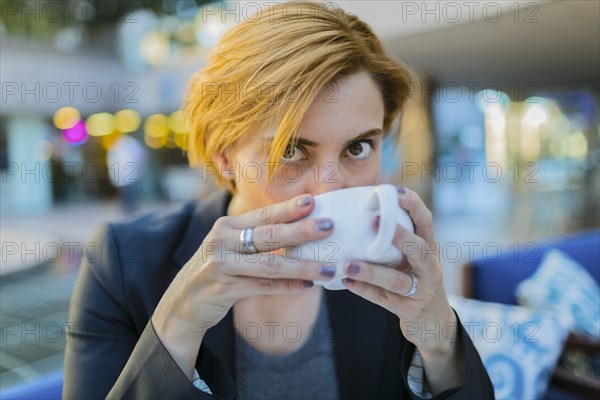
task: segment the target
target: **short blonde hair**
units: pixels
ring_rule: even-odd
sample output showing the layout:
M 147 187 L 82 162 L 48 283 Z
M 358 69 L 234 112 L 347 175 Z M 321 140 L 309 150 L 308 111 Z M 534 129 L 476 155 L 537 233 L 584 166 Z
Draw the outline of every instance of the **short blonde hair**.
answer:
M 361 72 L 367 72 L 380 88 L 385 109 L 383 129 L 388 134 L 394 120 L 408 96 L 411 79 L 410 71 L 385 53 L 382 44 L 369 26 L 355 16 L 338 9 L 330 9 L 320 4 L 308 2 L 294 3 L 293 8 L 284 3 L 267 8 L 234 27 L 225 34 L 212 52 L 207 64 L 191 78 L 183 109 L 190 121 L 190 133 L 188 145 L 188 158 L 193 167 L 207 162 L 216 168 L 211 158 L 231 147 L 243 136 L 259 134 L 270 129 L 275 129 L 274 139 L 264 154 L 268 158 L 270 179 L 287 146 L 297 138 L 297 132 L 305 114 L 318 93 L 328 93 L 328 88 L 332 89 L 333 101 L 336 80 Z M 223 176 L 218 175 L 219 184 L 227 184 Z M 228 189 L 236 191 L 232 182 Z

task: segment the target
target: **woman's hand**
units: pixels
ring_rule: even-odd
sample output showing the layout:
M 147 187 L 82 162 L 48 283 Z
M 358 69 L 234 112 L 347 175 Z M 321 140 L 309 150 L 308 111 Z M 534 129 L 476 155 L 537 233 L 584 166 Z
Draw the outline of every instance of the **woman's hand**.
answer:
M 357 261 L 348 261 L 344 267 L 344 272 L 350 277 L 342 281 L 350 291 L 368 300 L 385 308 L 400 318 L 400 328 L 407 340 L 415 344 L 423 358 L 428 383 L 435 394 L 447 388 L 464 383 L 462 346 L 456 337 L 458 332 L 456 316 L 450 306 L 444 289 L 439 247 L 435 240 L 431 213 L 417 194 L 409 189 L 398 187 L 398 198 L 400 206 L 407 210 L 415 226 L 415 234 L 398 224 L 392 243 L 406 255 L 404 260 L 401 264 L 391 267 Z M 413 288 L 413 278 L 417 286 L 415 292 L 408 296 Z
M 227 216 L 219 218 L 196 253 L 177 275 L 162 297 L 152 317 L 152 323 L 158 335 L 184 372 L 191 378 L 198 350 L 206 330 L 219 322 L 236 301 L 249 296 L 300 293 L 309 290 L 313 285 L 313 280 L 331 280 L 335 273 L 335 268 L 308 260 L 289 259 L 281 255 L 280 249 L 293 244 L 301 244 L 318 240 L 330 235 L 333 230 L 333 221 L 324 218 L 299 220 L 309 214 L 315 205 L 311 195 L 301 195 L 287 201 L 275 204 L 237 216 Z M 246 228 L 254 228 L 253 241 L 260 253 L 250 254 L 244 253 L 239 234 Z

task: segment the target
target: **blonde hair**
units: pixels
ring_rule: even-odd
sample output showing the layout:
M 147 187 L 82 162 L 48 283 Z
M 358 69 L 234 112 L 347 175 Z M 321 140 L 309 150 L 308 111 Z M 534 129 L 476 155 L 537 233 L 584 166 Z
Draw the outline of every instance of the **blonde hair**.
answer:
M 385 109 L 383 128 L 387 134 L 394 120 L 408 96 L 411 72 L 386 54 L 380 41 L 368 25 L 355 16 L 338 9 L 330 9 L 316 3 L 294 2 L 292 7 L 285 3 L 266 8 L 229 30 L 212 52 L 207 65 L 192 76 L 183 109 L 190 121 L 188 156 L 191 166 L 207 163 L 216 168 L 211 157 L 224 151 L 245 135 L 255 135 L 274 128 L 274 138 L 264 155 L 268 158 L 270 179 L 287 146 L 296 139 L 298 129 L 305 114 L 318 93 L 327 93 L 327 88 L 335 88 L 336 81 L 359 72 L 367 72 L 380 89 Z M 236 187 L 219 174 L 219 184 L 227 184 L 232 192 Z

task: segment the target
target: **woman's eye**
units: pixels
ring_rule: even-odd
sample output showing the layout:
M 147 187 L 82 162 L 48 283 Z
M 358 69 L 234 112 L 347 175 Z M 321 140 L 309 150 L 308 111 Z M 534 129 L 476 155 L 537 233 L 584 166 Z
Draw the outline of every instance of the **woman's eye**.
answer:
M 302 160 L 304 156 L 301 150 L 298 146 L 294 146 L 290 145 L 288 146 L 287 146 L 282 157 L 282 160 L 289 162 L 298 161 Z
M 355 159 L 360 160 L 367 158 L 372 150 L 373 146 L 372 142 L 366 141 L 359 141 L 361 142 L 356 142 L 352 144 L 348 147 L 348 153 L 351 157 Z

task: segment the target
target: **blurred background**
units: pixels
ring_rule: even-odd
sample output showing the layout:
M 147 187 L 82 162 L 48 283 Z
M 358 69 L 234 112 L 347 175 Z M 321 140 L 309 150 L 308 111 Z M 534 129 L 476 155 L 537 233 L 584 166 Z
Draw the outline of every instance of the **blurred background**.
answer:
M 181 0 L 117 0 L 40 1 L 1 1 L 0 205 L 1 219 L 0 314 L 2 321 L 0 360 L 0 389 L 39 379 L 62 369 L 68 301 L 86 242 L 100 223 L 202 197 L 216 189 L 211 180 L 186 165 L 185 125 L 178 109 L 188 81 L 226 29 L 259 11 L 261 2 Z M 384 152 L 381 180 L 406 186 L 418 191 L 432 211 L 449 293 L 463 293 L 462 268 L 466 263 L 496 251 L 520 254 L 531 244 L 600 226 L 599 86 L 600 82 L 600 1 L 515 1 L 467 2 L 355 1 L 324 2 L 326 7 L 340 7 L 366 20 L 382 38 L 389 53 L 413 69 L 418 77 L 402 117 L 402 137 L 396 148 L 390 142 Z

